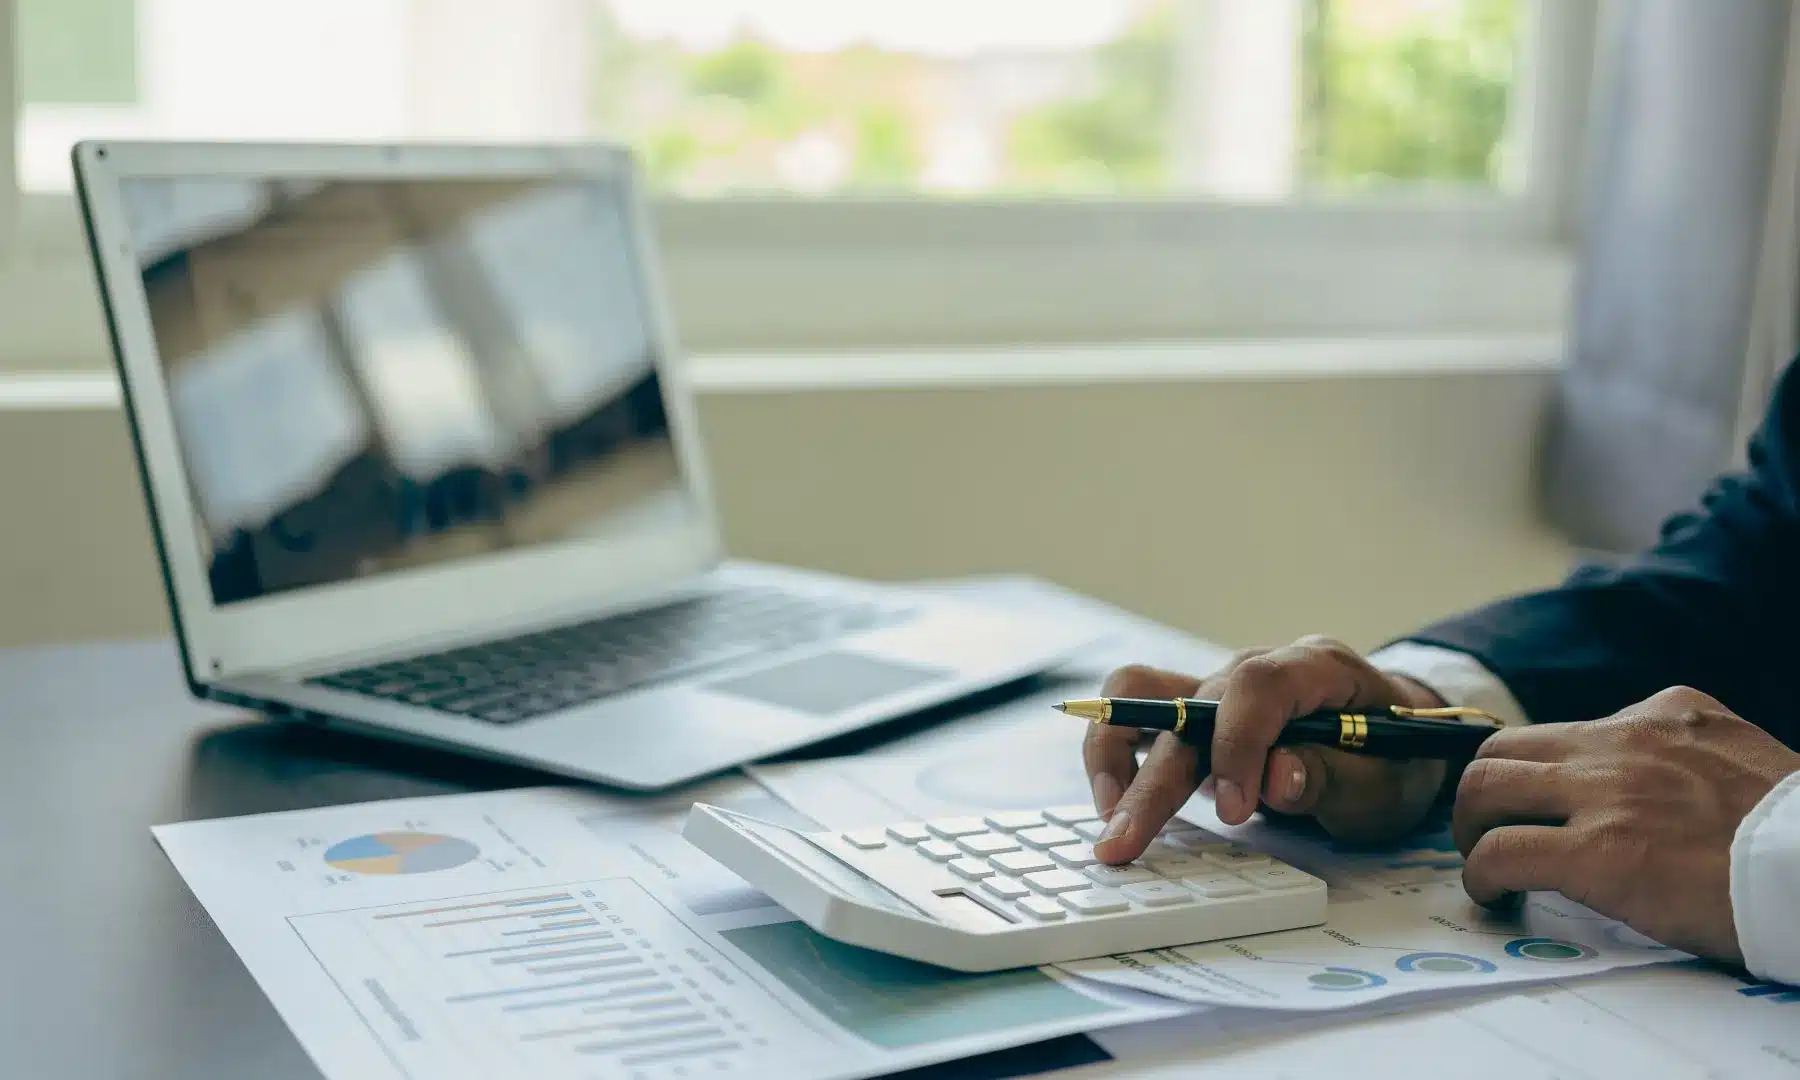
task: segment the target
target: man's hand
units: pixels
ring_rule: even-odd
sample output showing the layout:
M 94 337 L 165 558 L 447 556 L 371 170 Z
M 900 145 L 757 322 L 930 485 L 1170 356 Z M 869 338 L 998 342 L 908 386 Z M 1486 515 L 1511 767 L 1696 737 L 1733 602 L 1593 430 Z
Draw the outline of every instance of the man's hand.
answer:
M 1222 703 L 1209 755 L 1167 734 L 1157 737 L 1140 770 L 1136 756 L 1140 733 L 1130 729 L 1093 725 L 1084 742 L 1084 758 L 1097 809 L 1108 823 L 1095 855 L 1112 864 L 1136 858 L 1211 772 L 1219 816 L 1229 824 L 1241 824 L 1262 804 L 1284 813 L 1311 815 L 1337 837 L 1374 842 L 1399 837 L 1425 816 L 1444 782 L 1445 766 L 1440 762 L 1392 762 L 1308 746 L 1285 747 L 1270 753 L 1275 740 L 1290 719 L 1322 709 L 1398 704 L 1432 708 L 1444 703 L 1422 685 L 1379 673 L 1349 647 L 1323 638 L 1306 638 L 1286 648 L 1241 652 L 1226 668 L 1205 679 L 1133 666 L 1113 673 L 1102 690 L 1109 697 L 1217 699 Z
M 1454 815 L 1455 837 L 1467 860 L 1463 880 L 1472 898 L 1493 906 L 1532 890 L 1554 890 L 1673 948 L 1728 962 L 1742 962 L 1730 898 L 1730 850 L 1739 824 L 1777 783 L 1800 768 L 1800 756 L 1703 693 L 1676 687 L 1602 721 L 1505 730 L 1488 741 L 1460 781 Z

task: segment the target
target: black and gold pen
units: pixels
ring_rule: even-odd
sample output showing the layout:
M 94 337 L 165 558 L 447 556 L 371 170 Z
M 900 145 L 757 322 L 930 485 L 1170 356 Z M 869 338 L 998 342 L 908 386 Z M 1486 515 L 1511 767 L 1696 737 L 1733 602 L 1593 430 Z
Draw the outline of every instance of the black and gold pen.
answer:
M 1419 709 L 1397 706 L 1323 710 L 1290 720 L 1276 741 L 1276 745 L 1309 744 L 1383 758 L 1458 760 L 1472 758 L 1481 744 L 1500 729 L 1496 718 L 1476 708 Z M 1055 709 L 1097 724 L 1173 733 L 1188 743 L 1206 747 L 1211 741 L 1219 702 L 1192 699 L 1152 700 L 1114 698 L 1060 702 Z

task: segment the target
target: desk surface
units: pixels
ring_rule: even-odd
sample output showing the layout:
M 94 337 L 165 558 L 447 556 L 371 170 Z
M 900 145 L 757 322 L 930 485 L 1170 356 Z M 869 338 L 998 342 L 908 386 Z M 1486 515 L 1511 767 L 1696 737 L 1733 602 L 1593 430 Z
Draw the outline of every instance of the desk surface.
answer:
M 189 699 L 171 643 L 146 643 L 0 652 L 0 907 L 5 975 L 0 977 L 0 1075 L 11 1077 L 179 1078 L 249 1076 L 277 1080 L 317 1080 L 319 1074 L 148 834 L 151 824 L 395 797 L 543 783 L 542 775 L 358 738 L 262 722 Z
M 272 724 L 189 699 L 171 642 L 144 643 L 0 651 L 0 971 L 0 1077 L 156 1080 L 251 1076 L 263 1080 L 317 1080 L 320 1075 L 150 836 L 154 824 L 402 797 L 554 783 L 543 774 L 311 728 Z M 919 1074 L 945 1076 L 1010 1075 L 1083 1059 L 1081 1048 L 1043 1046 Z

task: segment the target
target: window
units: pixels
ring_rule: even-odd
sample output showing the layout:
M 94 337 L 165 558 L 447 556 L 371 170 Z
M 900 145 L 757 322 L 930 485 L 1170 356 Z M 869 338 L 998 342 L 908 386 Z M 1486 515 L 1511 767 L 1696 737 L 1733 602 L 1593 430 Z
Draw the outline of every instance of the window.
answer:
M 87 131 L 117 129 L 123 119 L 139 114 L 141 97 L 138 24 L 135 0 L 17 0 L 17 86 L 20 114 L 17 144 L 18 184 L 26 191 L 68 188 L 68 148 Z
M 1520 0 L 1095 0 L 1060 4 L 1029 0 L 903 0 L 859 4 L 613 0 L 602 6 L 605 37 L 594 118 L 637 145 L 655 176 L 673 190 L 701 196 L 739 190 L 948 194 L 1195 195 L 1262 199 L 1399 182 L 1501 187 L 1522 20 Z
M 1428 257 L 1416 260 L 1428 300 L 1398 263 L 1360 264 L 1413 246 L 1465 262 L 1483 244 L 1535 275 L 1545 267 L 1520 253 L 1555 248 L 1581 116 L 1596 0 L 0 0 L 14 18 L 17 115 L 0 101 L 0 135 L 10 121 L 26 231 L 74 252 L 67 151 L 78 137 L 622 139 L 635 146 L 656 189 L 678 309 L 689 340 L 705 347 L 1255 333 L 1471 328 L 1553 318 L 1557 281 L 1499 291 L 1494 276 L 1458 283 Z M 1342 271 L 1362 280 L 1319 294 L 1325 277 Z
M 633 142 L 662 187 L 693 197 L 740 193 L 1120 196 L 1181 194 L 1262 199 L 1408 183 L 1499 189 L 1520 180 L 1507 172 L 1508 122 L 1520 65 L 1525 0 L 946 0 L 526 0 L 17 0 L 21 103 L 19 178 L 26 191 L 66 189 L 68 145 L 83 135 L 321 137 L 612 135 Z M 474 100 L 498 88 L 499 102 Z

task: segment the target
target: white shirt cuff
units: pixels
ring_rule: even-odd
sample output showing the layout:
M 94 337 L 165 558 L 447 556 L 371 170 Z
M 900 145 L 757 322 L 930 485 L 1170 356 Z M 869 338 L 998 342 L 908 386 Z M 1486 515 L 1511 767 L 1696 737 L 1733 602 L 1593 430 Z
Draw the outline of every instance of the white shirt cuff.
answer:
M 1504 682 L 1467 653 L 1411 642 L 1401 642 L 1376 652 L 1369 659 L 1372 666 L 1386 673 L 1410 678 L 1430 688 L 1449 705 L 1481 709 L 1497 718 L 1503 727 L 1525 726 L 1531 722 Z
M 1730 896 L 1739 943 L 1747 968 L 1761 979 L 1800 986 L 1800 771 L 1776 786 L 1740 824 L 1732 844 Z

